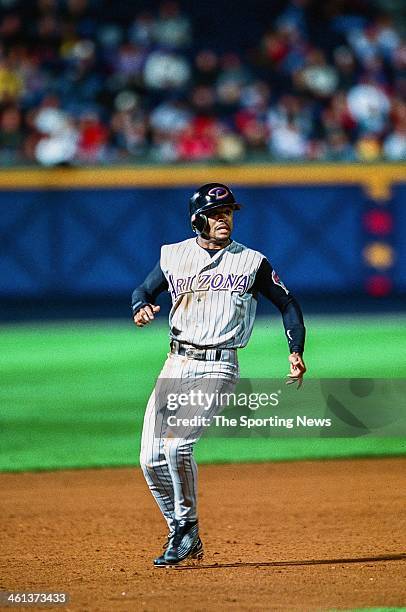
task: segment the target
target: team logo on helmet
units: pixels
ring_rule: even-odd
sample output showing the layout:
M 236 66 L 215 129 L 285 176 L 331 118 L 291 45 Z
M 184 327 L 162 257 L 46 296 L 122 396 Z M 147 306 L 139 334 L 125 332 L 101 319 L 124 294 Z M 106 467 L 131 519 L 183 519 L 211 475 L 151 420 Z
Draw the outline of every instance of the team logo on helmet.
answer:
M 215 187 L 213 188 L 212 188 L 207 192 L 209 196 L 213 197 L 217 200 L 219 200 L 223 199 L 229 195 L 229 191 L 224 187 Z

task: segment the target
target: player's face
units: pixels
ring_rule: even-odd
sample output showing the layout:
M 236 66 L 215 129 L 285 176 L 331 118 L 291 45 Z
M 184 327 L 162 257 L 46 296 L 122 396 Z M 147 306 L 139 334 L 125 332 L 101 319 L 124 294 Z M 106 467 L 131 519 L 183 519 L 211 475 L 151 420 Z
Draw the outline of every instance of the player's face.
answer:
M 217 208 L 207 214 L 209 227 L 209 237 L 219 242 L 227 241 L 230 237 L 233 227 L 233 216 L 234 208 L 227 206 Z

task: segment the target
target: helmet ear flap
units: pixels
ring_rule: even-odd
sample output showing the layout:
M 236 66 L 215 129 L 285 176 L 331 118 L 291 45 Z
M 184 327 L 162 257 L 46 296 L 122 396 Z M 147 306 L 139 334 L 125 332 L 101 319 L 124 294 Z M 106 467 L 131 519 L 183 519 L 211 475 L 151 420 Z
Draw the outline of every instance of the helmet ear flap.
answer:
M 191 219 L 191 224 L 193 231 L 199 235 L 203 233 L 207 226 L 208 222 L 207 216 L 206 216 L 202 214 L 194 214 Z

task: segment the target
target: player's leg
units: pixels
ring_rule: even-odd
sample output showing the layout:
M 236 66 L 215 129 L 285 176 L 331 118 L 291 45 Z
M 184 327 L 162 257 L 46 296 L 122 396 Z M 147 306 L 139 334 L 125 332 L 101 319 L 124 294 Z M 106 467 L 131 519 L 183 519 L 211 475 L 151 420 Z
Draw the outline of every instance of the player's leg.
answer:
M 145 413 L 141 441 L 140 464 L 148 486 L 158 505 L 169 527 L 169 533 L 174 532 L 174 493 L 172 480 L 163 446 L 165 437 L 165 425 L 162 409 L 165 408 L 167 394 L 177 386 L 177 377 L 181 376 L 180 372 L 181 368 L 179 362 L 168 357 L 161 372 L 156 386 L 149 399 Z
M 158 565 L 166 565 L 177 564 L 187 558 L 203 558 L 203 546 L 199 536 L 197 513 L 197 466 L 193 454 L 193 442 L 180 438 L 166 438 L 164 445 L 164 450 L 172 480 L 174 493 L 174 532 L 173 537 L 169 539 L 167 548 Z
M 217 400 L 221 393 L 229 392 L 234 389 L 238 376 L 238 363 L 214 361 L 186 360 L 182 365 L 179 393 L 190 398 L 190 402 L 180 406 L 173 412 L 164 409 L 163 414 L 164 422 L 170 417 L 176 416 L 182 424 L 175 427 L 167 427 L 167 435 L 163 447 L 172 480 L 174 493 L 174 512 L 176 520 L 184 520 L 193 521 L 197 519 L 197 467 L 193 454 L 194 445 L 200 439 L 207 425 L 203 421 L 207 422 L 224 409 Z
M 175 537 L 171 542 L 164 557 L 167 564 L 175 564 L 192 554 L 201 543 L 198 533 L 197 500 L 197 467 L 193 454 L 194 445 L 200 438 L 204 430 L 200 420 L 193 426 L 186 425 L 170 430 L 164 444 L 164 450 L 173 484 L 175 508 Z M 227 391 L 234 387 L 238 374 L 238 365 L 223 364 L 216 362 L 204 362 L 195 360 L 190 361 L 183 373 L 182 393 L 187 393 L 191 391 L 202 391 L 205 397 L 214 397 L 216 393 Z M 210 410 L 206 410 L 207 406 L 204 402 L 181 407 L 176 414 L 183 419 L 191 420 L 195 417 L 211 417 L 221 412 L 222 408 L 218 403 L 213 403 Z
M 149 488 L 165 519 L 168 525 L 170 533 L 174 528 L 174 493 L 172 481 L 163 447 L 163 437 L 156 437 L 155 433 L 157 426 L 157 418 L 155 400 L 155 389 L 149 399 L 145 414 L 141 442 L 140 465 Z
M 190 440 L 182 438 L 167 438 L 164 442 L 163 448 L 172 482 L 174 494 L 174 516 L 178 521 L 182 520 L 193 521 L 197 520 L 197 465 L 193 455 L 193 448 L 197 438 Z

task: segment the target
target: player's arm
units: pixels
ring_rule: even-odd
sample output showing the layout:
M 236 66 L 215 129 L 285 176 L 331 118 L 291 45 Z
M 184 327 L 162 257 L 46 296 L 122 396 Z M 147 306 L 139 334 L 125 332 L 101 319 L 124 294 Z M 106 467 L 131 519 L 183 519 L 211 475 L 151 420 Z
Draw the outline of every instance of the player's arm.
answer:
M 139 327 L 143 327 L 155 318 L 155 313 L 159 312 L 160 306 L 153 304 L 160 293 L 168 289 L 168 284 L 160 266 L 160 262 L 158 262 L 152 271 L 148 275 L 142 284 L 133 291 L 132 296 L 132 311 L 134 323 Z
M 302 311 L 298 302 L 283 284 L 267 259 L 265 257 L 261 263 L 256 275 L 253 287 L 254 294 L 259 293 L 263 295 L 273 303 L 278 308 L 281 313 L 286 336 L 290 352 L 289 358 L 290 368 L 289 380 L 288 383 L 297 381 L 300 387 L 306 368 L 303 358 L 306 331 L 304 324 Z

